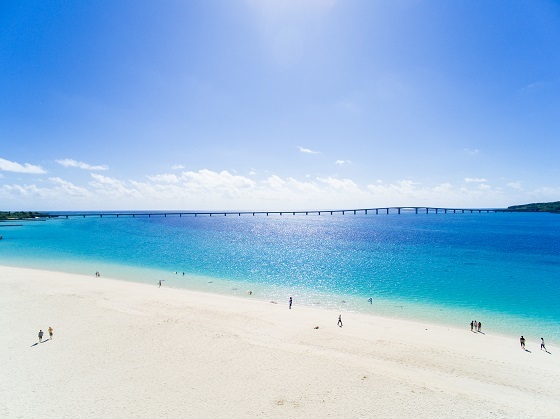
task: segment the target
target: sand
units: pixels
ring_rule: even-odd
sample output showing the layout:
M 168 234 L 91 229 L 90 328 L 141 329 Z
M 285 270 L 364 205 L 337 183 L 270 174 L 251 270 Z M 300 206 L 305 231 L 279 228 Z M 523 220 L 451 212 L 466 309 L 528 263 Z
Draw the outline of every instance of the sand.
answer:
M 520 349 L 518 336 L 497 336 L 470 332 L 467 318 L 465 329 L 302 307 L 295 302 L 289 311 L 288 300 L 275 304 L 258 300 L 258 296 L 239 298 L 129 282 L 62 273 L 0 266 L 0 317 L 2 332 L 0 351 L 0 416 L 29 418 L 150 417 L 250 418 L 255 417 L 309 418 L 404 417 L 532 417 L 545 418 L 560 417 L 560 348 L 548 346 L 549 353 L 539 350 L 540 342 L 527 340 L 527 352 Z M 40 327 L 48 340 L 48 326 L 54 329 L 53 339 L 37 344 Z M 342 314 L 343 327 L 337 327 L 338 314 Z

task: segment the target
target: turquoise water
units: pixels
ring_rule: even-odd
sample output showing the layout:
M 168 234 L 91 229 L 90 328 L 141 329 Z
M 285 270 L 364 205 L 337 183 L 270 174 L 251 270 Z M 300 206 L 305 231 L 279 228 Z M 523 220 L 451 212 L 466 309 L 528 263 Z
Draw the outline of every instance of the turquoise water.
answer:
M 24 222 L 22 227 L 0 227 L 0 264 L 90 274 L 98 270 L 105 276 L 140 282 L 156 283 L 162 278 L 171 286 L 284 302 L 293 294 L 295 304 L 386 315 L 467 327 L 472 319 L 480 320 L 485 330 L 515 336 L 522 334 L 531 338 L 545 337 L 547 341 L 560 343 L 560 216 L 549 214 L 511 213 L 469 214 L 406 214 L 381 215 L 296 215 L 207 217 L 75 218 Z M 366 303 L 369 297 L 373 297 L 373 304 Z

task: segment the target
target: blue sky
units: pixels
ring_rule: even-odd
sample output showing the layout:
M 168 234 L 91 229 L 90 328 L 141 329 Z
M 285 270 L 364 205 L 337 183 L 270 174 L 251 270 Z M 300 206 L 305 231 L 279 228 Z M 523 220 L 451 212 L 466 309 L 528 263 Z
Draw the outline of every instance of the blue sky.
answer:
M 522 203 L 560 200 L 560 5 L 558 1 L 317 0 L 143 1 L 0 1 L 0 210 L 112 209 L 323 209 L 399 205 L 465 207 L 499 207 Z

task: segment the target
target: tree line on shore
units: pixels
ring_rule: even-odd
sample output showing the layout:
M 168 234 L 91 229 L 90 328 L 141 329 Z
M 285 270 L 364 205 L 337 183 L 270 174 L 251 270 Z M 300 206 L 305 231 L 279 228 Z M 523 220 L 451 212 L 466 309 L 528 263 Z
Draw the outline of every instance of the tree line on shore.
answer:
M 512 206 L 508 207 L 508 210 L 523 212 L 543 212 L 556 213 L 560 213 L 560 200 L 555 202 L 541 203 L 534 203 L 519 205 Z
M 14 220 L 31 219 L 36 218 L 47 217 L 48 215 L 44 213 L 37 212 L 31 211 L 18 211 L 14 212 L 10 211 L 0 211 L 0 221 L 9 220 Z

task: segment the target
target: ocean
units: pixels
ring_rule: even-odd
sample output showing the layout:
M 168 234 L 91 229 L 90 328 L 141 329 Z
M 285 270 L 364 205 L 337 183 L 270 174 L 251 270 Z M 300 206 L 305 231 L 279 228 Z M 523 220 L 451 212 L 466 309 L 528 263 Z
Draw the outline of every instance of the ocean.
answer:
M 92 275 L 98 270 L 102 276 L 157 285 L 162 279 L 165 286 L 217 293 L 287 304 L 289 296 L 293 297 L 295 309 L 299 305 L 409 319 L 470 329 L 471 319 L 481 321 L 483 331 L 507 335 L 516 339 L 521 335 L 536 341 L 543 336 L 547 342 L 560 343 L 560 216 L 545 213 L 351 214 L 293 215 L 265 215 L 118 217 L 77 217 L 0 224 L 0 264 Z M 7 224 L 23 224 L 17 227 L 6 227 Z

